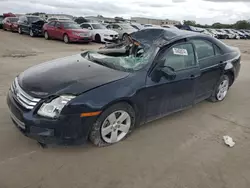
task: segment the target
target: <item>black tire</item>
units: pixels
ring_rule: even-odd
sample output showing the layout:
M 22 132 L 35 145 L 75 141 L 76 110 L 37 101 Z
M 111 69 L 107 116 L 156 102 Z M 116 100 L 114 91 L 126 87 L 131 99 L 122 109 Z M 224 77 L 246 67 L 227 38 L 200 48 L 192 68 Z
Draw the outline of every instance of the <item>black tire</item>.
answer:
M 69 38 L 67 34 L 65 34 L 64 33 L 63 38 L 64 43 L 69 44 L 67 43 L 71 43 L 70 42 Z M 66 39 L 67 36 L 67 41 Z
M 124 35 L 123 33 L 122 39 L 123 41 L 127 40 L 128 36 L 128 34 L 126 32 Z
M 21 34 L 22 34 L 22 30 L 21 27 L 18 27 L 18 33 Z
M 97 43 L 101 43 L 101 38 L 99 34 L 96 34 L 95 36 L 95 40 Z
M 44 34 L 45 39 L 48 40 L 50 39 L 49 35 L 47 31 L 45 31 Z
M 117 143 L 123 140 L 130 135 L 133 130 L 135 126 L 135 112 L 133 108 L 128 103 L 122 102 L 123 103 L 118 103 L 113 105 L 109 107 L 101 113 L 96 121 L 93 125 L 89 134 L 89 139 L 94 145 L 99 147 L 103 147 L 108 146 L 113 144 L 109 143 L 108 143 L 103 140 L 101 133 L 101 128 L 103 123 L 108 116 L 112 113 L 116 111 L 121 110 L 125 111 L 130 115 L 131 119 L 131 125 L 129 131 L 123 139 L 117 142 L 115 143 Z
M 216 87 L 215 87 L 213 92 L 211 96 L 208 100 L 211 102 L 218 102 L 223 101 L 226 97 L 226 96 L 221 100 L 218 99 L 217 95 L 219 91 L 219 87 L 221 83 L 225 80 L 227 80 L 229 85 L 228 88 L 229 90 L 230 84 L 230 79 L 228 75 L 222 75 L 220 79 L 216 85 Z

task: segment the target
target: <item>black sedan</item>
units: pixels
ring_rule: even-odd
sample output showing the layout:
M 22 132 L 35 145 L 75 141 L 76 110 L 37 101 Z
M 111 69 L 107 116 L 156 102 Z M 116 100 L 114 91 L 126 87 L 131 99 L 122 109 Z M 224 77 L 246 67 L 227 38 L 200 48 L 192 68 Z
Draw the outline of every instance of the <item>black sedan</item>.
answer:
M 157 28 L 140 30 L 133 34 L 127 44 L 115 46 L 94 51 L 86 51 L 80 54 L 37 65 L 28 69 L 16 77 L 8 93 L 7 100 L 12 120 L 23 134 L 45 144 L 55 143 L 59 144 L 64 143 L 70 144 L 77 143 L 82 143 L 89 139 L 93 143 L 98 146 L 104 146 L 116 143 L 122 140 L 130 134 L 136 126 L 167 115 L 174 112 L 188 108 L 205 99 L 215 102 L 224 100 L 230 87 L 234 82 L 238 75 L 240 68 L 241 55 L 238 49 L 226 45 L 218 40 L 203 34 L 185 31 Z
M 37 36 L 41 36 L 43 34 L 42 29 L 45 22 L 46 21 L 42 20 L 39 16 L 31 16 L 23 15 L 25 16 L 20 16 L 18 22 L 18 33 L 20 34 L 24 33 L 28 34 L 32 37 Z

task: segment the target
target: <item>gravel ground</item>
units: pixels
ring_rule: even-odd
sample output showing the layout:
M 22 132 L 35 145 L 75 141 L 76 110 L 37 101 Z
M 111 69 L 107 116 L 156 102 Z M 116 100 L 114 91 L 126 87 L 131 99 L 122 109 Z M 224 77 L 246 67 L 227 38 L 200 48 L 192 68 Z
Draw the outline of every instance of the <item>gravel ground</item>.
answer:
M 224 42 L 240 48 L 242 52 L 242 69 L 239 77 L 231 89 L 227 98 L 222 103 L 215 103 L 203 102 L 190 109 L 174 114 L 162 119 L 149 123 L 135 131 L 129 138 L 118 144 L 104 148 L 97 148 L 89 144 L 82 146 L 42 148 L 34 141 L 25 137 L 18 131 L 10 120 L 6 100 L 6 94 L 11 83 L 17 74 L 31 66 L 49 60 L 78 53 L 85 49 L 94 49 L 100 46 L 96 44 L 71 44 L 67 45 L 59 41 L 47 41 L 42 38 L 32 38 L 0 30 L 0 188 L 135 188 L 234 188 L 250 188 L 250 123 L 249 109 L 250 105 L 250 73 L 250 40 L 233 40 Z M 225 134 L 233 137 L 236 143 L 235 147 L 231 148 L 225 146 L 222 139 Z

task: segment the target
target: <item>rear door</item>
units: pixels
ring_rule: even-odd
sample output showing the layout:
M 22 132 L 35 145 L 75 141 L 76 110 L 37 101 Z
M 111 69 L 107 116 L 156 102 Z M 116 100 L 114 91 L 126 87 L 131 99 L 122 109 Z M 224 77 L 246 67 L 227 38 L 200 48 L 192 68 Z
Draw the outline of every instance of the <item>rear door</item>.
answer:
M 216 45 L 209 41 L 204 39 L 193 39 L 192 42 L 194 44 L 196 51 L 197 58 L 199 62 L 201 73 L 201 75 L 198 82 L 195 94 L 196 102 L 199 102 L 210 97 L 219 79 L 221 74 L 223 71 L 223 63 L 221 60 L 222 52 L 220 48 Z
M 23 30 L 25 33 L 29 33 L 29 28 L 30 30 L 31 23 L 29 23 L 29 21 L 27 17 L 25 15 L 23 23 Z

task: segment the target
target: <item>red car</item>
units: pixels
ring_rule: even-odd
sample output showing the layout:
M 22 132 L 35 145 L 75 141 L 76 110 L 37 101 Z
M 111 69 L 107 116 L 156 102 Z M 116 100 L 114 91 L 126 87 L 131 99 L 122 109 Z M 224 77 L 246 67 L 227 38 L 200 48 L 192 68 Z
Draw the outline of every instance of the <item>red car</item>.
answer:
M 62 40 L 66 43 L 75 42 L 80 42 L 89 43 L 91 40 L 92 42 L 92 35 L 89 30 L 85 29 L 82 29 L 79 25 L 74 22 L 70 21 L 51 21 L 43 26 L 43 30 L 45 39 L 57 39 Z
M 5 30 L 9 30 L 13 32 L 16 31 L 18 31 L 18 26 L 17 21 L 18 23 L 18 17 L 6 17 L 3 21 L 3 29 Z

